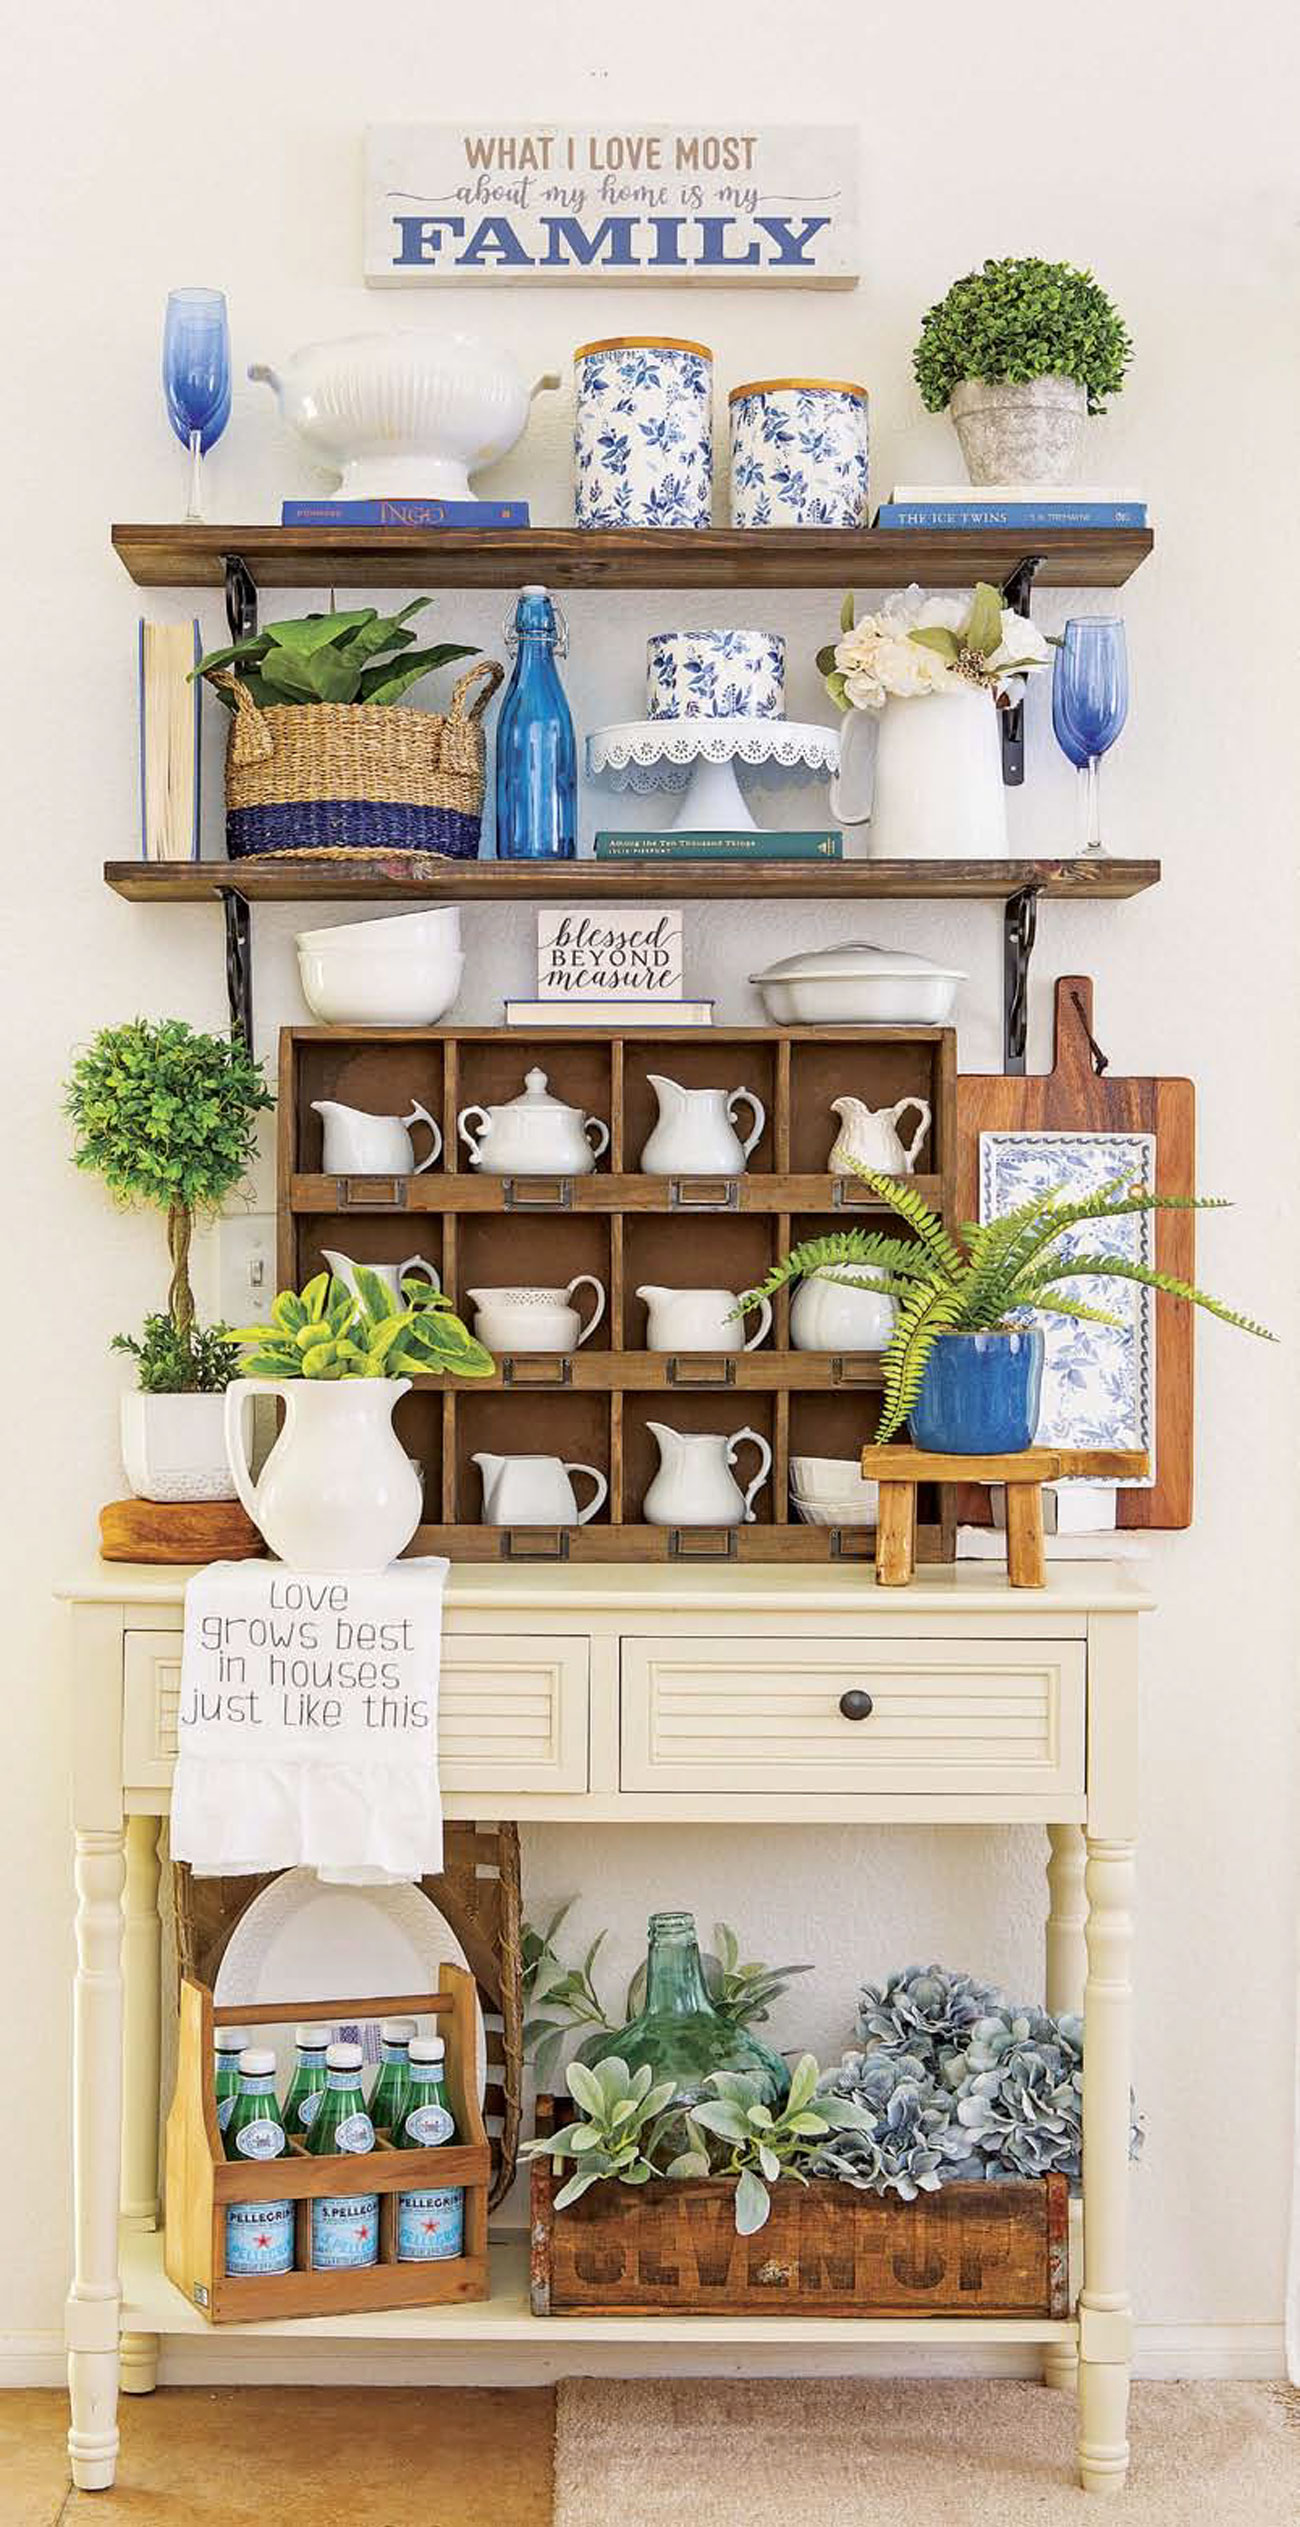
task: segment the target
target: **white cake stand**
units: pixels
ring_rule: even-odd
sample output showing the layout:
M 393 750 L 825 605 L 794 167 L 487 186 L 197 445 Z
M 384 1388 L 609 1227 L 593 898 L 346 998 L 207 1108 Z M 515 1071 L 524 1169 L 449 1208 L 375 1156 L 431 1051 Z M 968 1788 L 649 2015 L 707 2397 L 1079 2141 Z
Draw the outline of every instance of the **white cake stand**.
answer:
M 683 792 L 672 829 L 705 832 L 756 831 L 756 822 L 744 800 L 737 774 L 746 767 L 784 780 L 825 779 L 836 770 L 840 754 L 837 729 L 767 717 L 695 718 L 691 717 L 614 724 L 590 733 L 586 740 L 588 777 L 608 780 L 611 787 L 644 795 L 660 791 Z

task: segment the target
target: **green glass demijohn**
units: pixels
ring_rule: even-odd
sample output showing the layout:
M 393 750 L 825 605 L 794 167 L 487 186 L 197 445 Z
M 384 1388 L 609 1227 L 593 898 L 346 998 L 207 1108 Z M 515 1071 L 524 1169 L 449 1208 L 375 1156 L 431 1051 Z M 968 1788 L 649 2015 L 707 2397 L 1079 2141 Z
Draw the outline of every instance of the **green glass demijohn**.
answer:
M 653 1913 L 649 1920 L 645 2003 L 642 2011 L 621 2030 L 600 2032 L 581 2046 L 576 2059 L 591 2067 L 612 2055 L 623 2059 L 633 2071 L 648 2064 L 656 2080 L 671 2078 L 675 2085 L 675 2102 L 687 2107 L 703 2097 L 708 2075 L 721 2071 L 749 2073 L 760 2082 L 763 2102 L 773 2107 L 785 2101 L 791 2076 L 783 2060 L 751 2032 L 735 2025 L 714 2006 L 705 1981 L 693 1916 L 685 1912 Z

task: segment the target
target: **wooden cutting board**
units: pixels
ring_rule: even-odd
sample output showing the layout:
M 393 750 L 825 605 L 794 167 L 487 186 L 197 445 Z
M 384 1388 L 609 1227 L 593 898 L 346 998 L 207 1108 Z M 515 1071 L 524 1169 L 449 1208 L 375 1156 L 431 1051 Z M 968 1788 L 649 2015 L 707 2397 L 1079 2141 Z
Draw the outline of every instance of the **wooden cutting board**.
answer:
M 959 1219 L 977 1219 L 980 1133 L 1043 1130 L 1152 1133 L 1156 1142 L 1156 1191 L 1185 1196 L 1194 1192 L 1195 1089 L 1191 1080 L 1155 1076 L 1120 1078 L 1096 1072 L 1092 1054 L 1094 986 L 1089 976 L 1062 976 L 1055 985 L 1054 1063 L 1048 1074 L 1032 1076 L 959 1074 L 957 1081 L 957 1157 Z M 1194 1308 L 1160 1296 L 1156 1299 L 1156 1479 L 1153 1487 L 1119 1493 L 1119 1527 L 1183 1528 L 1191 1524 L 1193 1499 Z M 1156 1213 L 1155 1234 L 1156 1267 L 1187 1281 L 1194 1280 L 1195 1213 Z M 988 1495 L 971 1489 L 963 1493 L 958 1515 L 967 1523 L 989 1523 Z
M 103 1559 L 165 1564 L 199 1564 L 217 1560 L 237 1560 L 263 1555 L 267 1549 L 258 1530 L 237 1501 L 159 1503 L 133 1498 L 106 1504 L 100 1511 L 100 1552 Z

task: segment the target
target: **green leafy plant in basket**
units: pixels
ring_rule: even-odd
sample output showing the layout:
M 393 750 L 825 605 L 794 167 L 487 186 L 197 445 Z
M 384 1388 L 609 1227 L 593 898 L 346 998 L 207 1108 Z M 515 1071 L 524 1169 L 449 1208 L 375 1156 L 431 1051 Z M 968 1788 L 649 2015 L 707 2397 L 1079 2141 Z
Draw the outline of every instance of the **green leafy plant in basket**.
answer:
M 192 673 L 210 681 L 229 709 L 235 708 L 235 684 L 241 685 L 259 707 L 323 704 L 394 705 L 423 677 L 443 665 L 478 654 L 472 646 L 452 642 L 417 648 L 415 634 L 406 628 L 410 617 L 433 601 L 422 596 L 393 616 L 381 617 L 375 607 L 310 614 L 267 625 L 256 634 L 206 654 Z
M 494 1372 L 493 1356 L 470 1334 L 445 1297 L 418 1275 L 405 1280 L 399 1300 L 374 1272 L 361 1265 L 355 1267 L 356 1293 L 324 1271 L 307 1283 L 301 1293 L 280 1292 L 273 1302 L 270 1323 L 237 1330 L 232 1339 L 249 1349 L 239 1373 L 248 1377 L 333 1381 L 438 1374 L 485 1378 Z
M 1183 1280 L 1120 1254 L 1060 1249 L 1060 1240 L 1082 1226 L 1160 1210 L 1209 1210 L 1229 1207 L 1221 1198 L 1154 1195 L 1117 1179 L 1085 1199 L 1070 1200 L 1055 1187 L 985 1224 L 967 1223 L 956 1237 L 907 1182 L 854 1164 L 851 1170 L 904 1225 L 905 1236 L 860 1227 L 802 1241 L 774 1265 L 763 1282 L 742 1296 L 736 1313 L 743 1314 L 779 1289 L 810 1273 L 883 1292 L 896 1303 L 894 1330 L 882 1358 L 884 1405 L 876 1436 L 881 1443 L 896 1434 L 917 1402 L 934 1344 L 947 1334 L 1016 1330 L 1031 1310 L 1111 1326 L 1123 1320 L 1062 1288 L 1068 1281 L 1115 1279 L 1136 1283 L 1202 1308 L 1261 1339 L 1276 1339 L 1267 1328 Z

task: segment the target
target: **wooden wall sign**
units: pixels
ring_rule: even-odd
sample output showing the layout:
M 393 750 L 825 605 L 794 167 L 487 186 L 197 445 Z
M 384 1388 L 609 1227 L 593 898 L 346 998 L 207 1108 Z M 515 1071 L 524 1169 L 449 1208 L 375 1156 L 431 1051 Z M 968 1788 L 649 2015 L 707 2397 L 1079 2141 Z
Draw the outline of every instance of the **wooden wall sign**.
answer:
M 366 133 L 364 279 L 373 285 L 426 281 L 698 282 L 851 286 L 857 281 L 857 128 L 839 125 L 770 127 L 405 124 L 373 127 Z
M 557 1002 L 585 998 L 616 999 L 655 997 L 670 1000 L 681 996 L 683 977 L 683 917 L 680 910 L 651 907 L 539 911 L 537 918 L 537 997 Z

